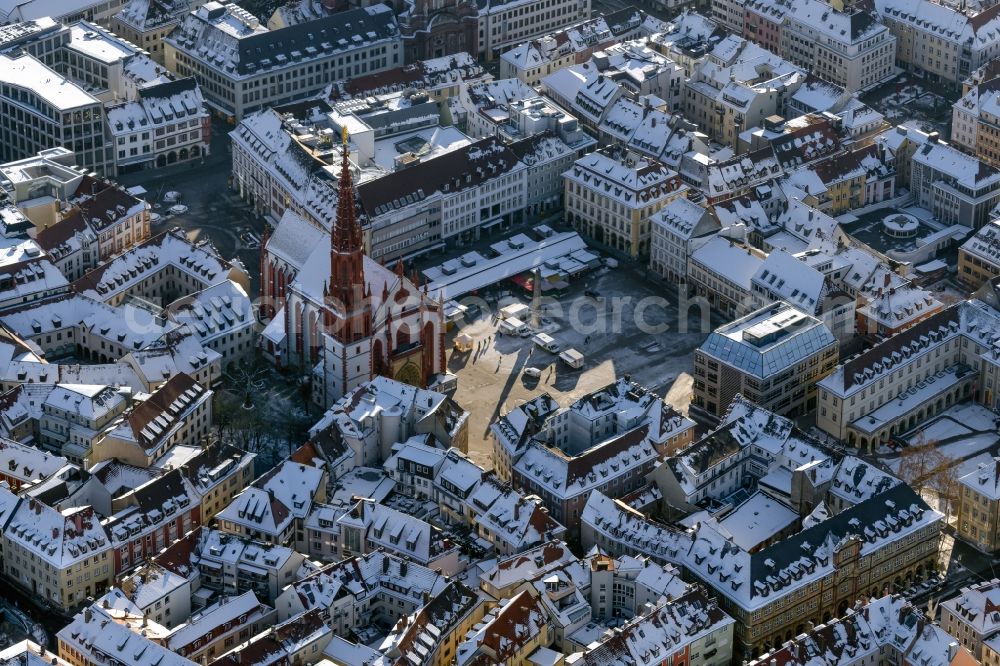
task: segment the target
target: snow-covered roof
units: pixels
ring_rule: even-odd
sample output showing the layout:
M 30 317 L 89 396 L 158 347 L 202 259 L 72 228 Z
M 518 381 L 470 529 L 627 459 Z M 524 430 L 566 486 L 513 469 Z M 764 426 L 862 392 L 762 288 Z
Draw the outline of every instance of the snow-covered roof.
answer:
M 17 479 L 24 484 L 42 480 L 64 468 L 68 463 L 67 459 L 22 443 L 10 439 L 0 438 L 0 467 L 4 475 Z
M 111 608 L 105 609 L 96 604 L 92 604 L 76 615 L 58 634 L 60 642 L 70 646 L 85 658 L 96 660 L 103 659 L 108 655 L 126 656 L 130 666 L 194 666 L 195 663 L 159 644 L 141 633 L 147 621 L 144 617 Z
M 256 322 L 253 304 L 243 287 L 229 279 L 183 297 L 167 306 L 166 311 L 169 318 L 179 324 L 186 324 L 202 343 L 207 346 L 218 337 L 233 335 L 235 331 L 254 326 Z
M 174 628 L 164 639 L 164 643 L 171 651 L 183 654 L 189 654 L 198 650 L 203 640 L 207 642 L 214 639 L 219 631 L 253 623 L 267 617 L 272 609 L 259 601 L 252 590 L 239 595 L 223 597 L 220 602 L 204 608 L 185 622 Z
M 535 642 L 548 624 L 548 616 L 540 601 L 540 596 L 533 588 L 521 592 L 510 599 L 501 600 L 498 605 L 488 612 L 466 635 L 456 648 L 455 660 L 456 666 L 468 666 L 482 660 L 498 660 L 502 662 L 513 661 L 515 656 L 529 645 Z
M 11 515 L 5 529 L 5 537 L 58 570 L 67 569 L 81 561 L 107 551 L 112 547 L 110 539 L 94 509 L 89 506 L 68 509 L 61 512 L 34 498 L 30 498 L 21 501 Z
M 771 252 L 751 279 L 754 284 L 777 300 L 782 300 L 809 314 L 816 314 L 821 308 L 823 298 L 826 292 L 824 274 L 792 255 L 780 249 Z
M 911 29 L 927 32 L 944 41 L 970 47 L 975 50 L 985 49 L 996 43 L 1000 30 L 1000 15 L 995 6 L 976 14 L 966 14 L 956 6 L 950 6 L 928 0 L 875 0 L 875 7 L 885 20 L 905 24 Z
M 473 489 L 466 500 L 470 510 L 476 515 L 476 523 L 488 529 L 495 539 L 503 541 L 509 550 L 521 551 L 557 537 L 565 532 L 565 528 L 549 516 L 544 506 L 536 500 L 527 499 L 523 494 L 504 484 L 492 476 L 486 476 L 480 484 Z
M 647 614 L 643 614 L 628 622 L 595 647 L 587 649 L 576 663 L 581 666 L 653 666 L 664 662 L 668 655 L 688 652 L 693 644 L 734 624 L 735 620 L 718 607 L 717 601 L 701 591 L 692 591 L 676 599 L 663 601 Z
M 703 267 L 706 271 L 724 278 L 728 281 L 749 292 L 753 276 L 759 272 L 764 259 L 749 249 L 721 236 L 716 236 L 698 248 L 691 254 L 690 261 Z
M 31 55 L 25 54 L 13 58 L 0 54 L 0 82 L 36 95 L 60 113 L 102 104 L 99 100 L 76 84 L 63 77 Z
M 108 262 L 90 271 L 73 283 L 74 291 L 98 300 L 110 301 L 117 295 L 133 288 L 136 284 L 168 269 L 178 275 L 184 275 L 188 282 L 187 287 L 203 288 L 224 282 L 231 277 L 235 265 L 221 259 L 210 245 L 190 243 L 182 232 L 169 231 L 154 237 L 132 248 Z
M 126 350 L 141 350 L 153 344 L 177 325 L 162 323 L 158 317 L 144 309 L 131 305 L 112 306 L 84 295 L 69 294 L 48 299 L 5 312 L 4 324 L 21 337 L 30 339 L 53 334 L 74 327 L 78 329 L 78 334 L 86 333 L 95 337 L 112 341 Z
M 585 156 L 577 160 L 572 168 L 563 174 L 564 178 L 575 182 L 580 186 L 598 193 L 603 198 L 615 200 L 630 208 L 643 208 L 667 197 L 679 186 L 678 174 L 658 161 L 616 149 L 604 149 Z
M 250 77 L 289 67 L 299 67 L 305 61 L 331 58 L 335 54 L 349 53 L 361 48 L 369 48 L 400 38 L 395 15 L 388 7 L 376 5 L 329 14 L 303 23 L 270 30 L 255 17 L 235 4 L 209 3 L 209 7 L 203 6 L 188 14 L 166 40 L 190 57 L 198 59 L 212 67 L 226 71 L 226 77 Z
M 207 116 L 200 88 L 195 78 L 185 78 L 172 81 L 152 84 L 140 88 L 133 100 L 106 106 L 107 126 L 114 136 L 124 136 L 137 132 L 149 132 L 181 120 L 185 121 Z
M 959 483 L 967 487 L 977 494 L 993 500 L 1000 500 L 1000 458 L 995 458 L 989 461 L 979 463 L 977 469 L 959 478 Z
M 854 456 L 845 456 L 838 464 L 828 493 L 839 497 L 848 503 L 855 504 L 868 499 L 902 483 L 899 479 Z
M 930 291 L 910 285 L 884 290 L 881 294 L 872 295 L 868 303 L 858 309 L 858 314 L 871 319 L 888 329 L 896 329 L 924 318 L 930 313 L 940 310 L 944 305 Z
M 191 8 L 191 0 L 127 0 L 116 15 L 116 19 L 140 32 L 149 31 L 179 21 Z
M 753 553 L 749 553 L 734 543 L 730 536 L 708 522 L 700 524 L 691 535 L 656 524 L 626 506 L 595 491 L 590 496 L 581 518 L 582 522 L 611 540 L 624 544 L 626 552 L 644 553 L 666 561 L 681 564 L 705 584 L 723 594 L 739 607 L 748 611 L 771 604 L 777 597 L 791 593 L 829 574 L 835 568 L 834 556 L 852 537 L 861 540 L 861 557 L 881 550 L 922 530 L 940 523 L 944 516 L 930 508 L 910 487 L 903 483 L 791 536 L 780 540 Z
M 953 661 L 953 656 L 964 650 L 957 641 L 937 625 L 926 620 L 923 611 L 900 595 L 873 598 L 866 603 L 860 601 L 842 617 L 820 625 L 750 662 L 748 666 L 768 666 L 772 664 L 787 666 L 815 666 L 819 664 L 849 664 L 880 660 L 889 654 L 915 664 L 939 664 L 976 663 L 967 652 L 967 661 Z
M 730 535 L 736 545 L 749 551 L 754 549 L 760 544 L 768 541 L 799 522 L 800 518 L 798 513 L 765 493 L 759 491 L 754 493 L 744 502 L 716 521 L 717 529 L 724 534 Z
M 971 237 L 961 246 L 961 250 L 988 262 L 993 265 L 1000 266 L 1000 219 L 988 221 Z
M 924 145 L 913 154 L 913 160 L 936 173 L 938 178 L 952 179 L 955 183 L 974 192 L 985 186 L 995 187 L 1000 185 L 1000 171 L 975 157 L 962 152 L 946 144 L 932 142 Z

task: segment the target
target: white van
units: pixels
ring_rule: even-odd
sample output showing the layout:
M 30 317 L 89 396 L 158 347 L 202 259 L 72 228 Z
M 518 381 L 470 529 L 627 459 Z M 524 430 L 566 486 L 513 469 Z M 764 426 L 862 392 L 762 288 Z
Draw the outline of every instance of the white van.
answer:
M 584 361 L 584 355 L 578 351 L 570 347 L 558 355 L 561 361 L 562 361 L 571 368 L 576 369 L 582 368 Z
M 498 329 L 502 334 L 512 336 L 525 336 L 530 329 L 523 321 L 515 317 L 511 317 L 499 320 Z
M 551 353 L 559 353 L 561 347 L 552 337 L 545 333 L 539 333 L 532 338 L 532 342 L 537 346 Z

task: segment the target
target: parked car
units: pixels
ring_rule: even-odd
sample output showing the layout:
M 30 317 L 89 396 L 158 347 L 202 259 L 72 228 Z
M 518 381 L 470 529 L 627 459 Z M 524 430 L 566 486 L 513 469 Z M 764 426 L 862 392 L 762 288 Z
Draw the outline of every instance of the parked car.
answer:
M 163 201 L 166 203 L 175 203 L 179 201 L 181 197 L 180 193 L 176 191 L 168 191 L 163 197 Z
M 173 215 L 178 215 L 186 213 L 189 210 L 188 207 L 182 204 L 175 204 L 168 209 L 168 212 Z
M 524 369 L 523 374 L 526 377 L 537 379 L 541 376 L 541 369 L 534 367 L 528 367 Z

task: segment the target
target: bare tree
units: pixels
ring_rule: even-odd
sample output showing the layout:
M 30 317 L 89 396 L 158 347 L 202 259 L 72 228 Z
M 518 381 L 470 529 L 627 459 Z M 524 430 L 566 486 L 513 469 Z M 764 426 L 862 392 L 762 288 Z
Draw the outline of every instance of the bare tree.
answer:
M 959 500 L 960 486 L 959 480 L 960 474 L 958 465 L 960 461 L 941 454 L 942 461 L 931 477 L 931 485 L 938 496 L 942 507 L 946 515 L 946 521 L 950 519 Z
M 911 486 L 919 494 L 928 484 L 944 462 L 945 458 L 938 449 L 936 440 L 925 442 L 919 442 L 904 448 L 900 455 L 899 476 Z

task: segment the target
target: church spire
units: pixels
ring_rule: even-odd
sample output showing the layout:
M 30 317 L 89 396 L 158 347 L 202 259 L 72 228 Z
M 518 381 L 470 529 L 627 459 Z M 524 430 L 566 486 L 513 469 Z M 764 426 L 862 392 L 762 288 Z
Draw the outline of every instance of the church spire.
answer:
M 348 341 L 367 336 L 371 324 L 365 301 L 364 246 L 360 226 L 356 218 L 356 203 L 350 167 L 347 128 L 342 128 L 342 147 L 343 153 L 336 213 L 331 232 L 330 261 L 330 279 L 326 293 L 331 302 L 329 307 L 342 311 L 344 319 L 334 334 Z
M 362 246 L 361 232 L 356 219 L 356 210 L 352 177 L 350 167 L 347 129 L 345 125 L 342 130 L 342 140 L 343 154 L 339 185 L 338 200 L 335 220 L 331 238 L 333 251 L 347 253 Z

